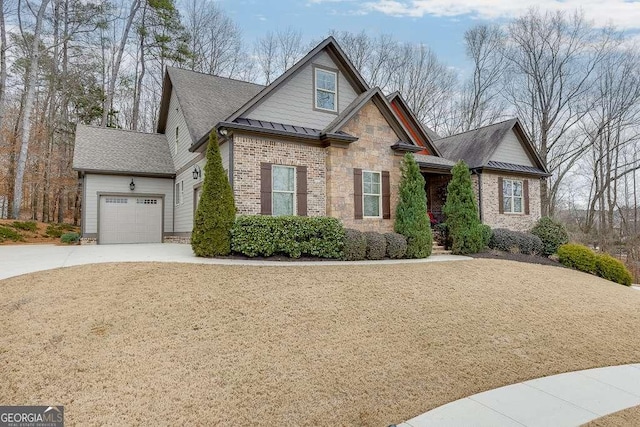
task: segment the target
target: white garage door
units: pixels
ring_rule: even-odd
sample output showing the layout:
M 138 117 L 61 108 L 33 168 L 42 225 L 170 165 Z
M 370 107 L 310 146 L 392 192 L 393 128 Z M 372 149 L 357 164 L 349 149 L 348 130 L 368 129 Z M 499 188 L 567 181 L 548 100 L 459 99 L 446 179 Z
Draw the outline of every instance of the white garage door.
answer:
M 144 197 L 134 197 L 100 196 L 99 228 L 99 244 L 128 243 L 158 243 L 162 241 L 162 198 Z

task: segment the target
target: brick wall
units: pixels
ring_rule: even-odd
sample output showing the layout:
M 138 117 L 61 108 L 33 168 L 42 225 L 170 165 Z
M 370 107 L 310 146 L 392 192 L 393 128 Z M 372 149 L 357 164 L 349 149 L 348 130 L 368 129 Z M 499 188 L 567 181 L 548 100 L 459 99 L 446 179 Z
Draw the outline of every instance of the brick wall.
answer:
M 371 100 L 350 120 L 342 130 L 359 138 L 356 142 L 350 144 L 347 149 L 332 147 L 328 147 L 327 166 L 327 215 L 340 218 L 346 227 L 367 231 L 392 232 L 398 196 L 398 187 L 400 179 L 400 165 L 402 157 L 394 153 L 389 147 L 398 141 L 398 137 Z M 367 218 L 359 220 L 354 219 L 354 168 L 373 171 L 390 171 L 391 201 L 391 219 L 377 219 Z
M 307 206 L 309 216 L 326 216 L 325 176 L 326 172 L 326 149 L 293 142 L 289 142 L 238 134 L 233 135 L 233 161 L 234 165 L 233 176 L 233 182 L 235 201 L 239 214 L 260 214 L 260 163 L 265 162 L 282 165 L 299 166 L 307 166 L 307 185 L 308 189 Z
M 483 222 L 493 228 L 505 228 L 518 231 L 529 231 L 541 215 L 540 188 L 540 180 L 536 178 L 524 178 L 520 176 L 504 175 L 489 173 L 482 173 L 482 212 Z M 522 180 L 527 179 L 529 183 L 529 215 L 521 214 L 499 214 L 499 193 L 498 180 L 499 176 L 505 179 L 517 179 Z M 477 176 L 473 176 L 474 179 L 477 187 Z

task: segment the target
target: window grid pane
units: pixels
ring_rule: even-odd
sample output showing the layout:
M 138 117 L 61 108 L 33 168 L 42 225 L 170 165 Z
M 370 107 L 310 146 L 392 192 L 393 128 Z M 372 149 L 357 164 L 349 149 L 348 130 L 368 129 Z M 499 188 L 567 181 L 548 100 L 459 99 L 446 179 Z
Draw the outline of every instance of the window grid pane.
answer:
M 380 200 L 379 196 L 371 195 L 364 195 L 364 213 L 363 211 L 364 216 L 373 217 L 380 216 Z
M 331 110 L 335 110 L 335 94 L 318 89 L 317 94 L 316 107 L 318 108 Z
M 363 171 L 363 215 L 366 217 L 380 217 L 381 186 L 380 182 L 381 178 L 381 174 L 377 172 L 371 172 Z
M 286 215 L 293 215 L 293 193 L 275 192 L 273 194 L 273 203 L 272 214 L 273 216 Z

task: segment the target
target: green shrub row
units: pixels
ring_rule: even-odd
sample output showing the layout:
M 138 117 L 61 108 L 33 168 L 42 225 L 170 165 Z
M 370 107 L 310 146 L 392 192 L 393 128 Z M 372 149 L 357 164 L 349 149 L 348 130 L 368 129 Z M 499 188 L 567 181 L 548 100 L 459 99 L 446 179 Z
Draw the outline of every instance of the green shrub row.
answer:
M 515 252 L 525 254 L 541 254 L 543 250 L 543 244 L 539 237 L 531 234 L 504 229 L 494 229 L 489 240 L 489 248 L 510 252 Z
M 563 224 L 548 217 L 542 217 L 531 230 L 531 234 L 538 236 L 541 240 L 543 244 L 543 250 L 542 254 L 545 256 L 549 256 L 557 252 L 558 248 L 562 245 L 568 243 L 569 239 L 568 233 Z
M 298 258 L 303 255 L 307 256 L 338 259 L 343 257 L 343 251 L 345 236 L 344 228 L 338 219 L 326 217 L 272 216 L 249 215 L 237 217 L 231 229 L 231 251 L 251 257 L 261 256 L 284 255 L 294 258 Z
M 22 241 L 23 239 L 21 235 L 19 233 L 12 229 L 8 227 L 2 226 L 0 226 L 0 242 L 3 242 L 7 240 L 14 241 Z
M 27 221 L 23 222 L 19 221 L 13 221 L 13 223 L 8 225 L 16 229 L 33 232 L 37 232 L 37 223 L 34 221 Z
M 630 286 L 632 282 L 632 275 L 623 263 L 619 260 L 605 253 L 597 254 L 589 248 L 583 245 L 577 244 L 564 244 L 558 248 L 557 252 L 560 262 L 567 267 L 588 273 L 595 274 L 603 278 L 626 286 Z
M 52 223 L 47 226 L 46 233 L 47 236 L 55 238 L 60 238 L 64 233 L 75 231 L 76 227 L 72 225 L 63 223 L 57 224 L 59 223 Z
M 375 232 L 362 232 L 352 229 L 347 229 L 345 233 L 344 259 L 351 261 L 368 259 L 369 260 L 378 260 L 387 257 L 393 259 L 405 258 L 407 251 L 407 239 L 402 235 L 398 233 L 390 233 L 382 234 Z

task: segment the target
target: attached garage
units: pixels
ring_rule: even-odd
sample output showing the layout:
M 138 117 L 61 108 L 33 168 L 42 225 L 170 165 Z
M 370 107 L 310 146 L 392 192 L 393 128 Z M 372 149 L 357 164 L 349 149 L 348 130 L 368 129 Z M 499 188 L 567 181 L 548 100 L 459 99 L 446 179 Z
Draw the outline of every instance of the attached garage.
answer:
M 98 243 L 103 244 L 132 243 L 162 243 L 163 227 L 163 199 L 159 197 L 148 197 L 140 196 L 130 197 L 101 195 L 99 205 L 98 230 Z

